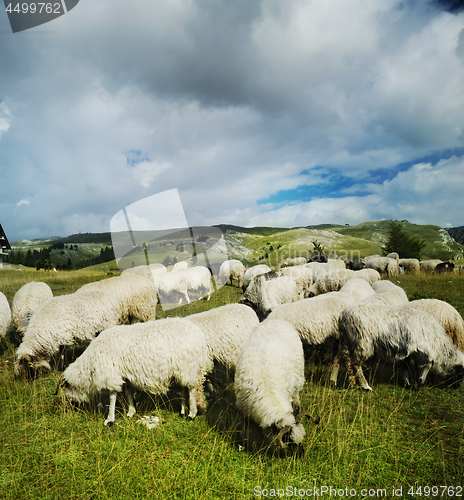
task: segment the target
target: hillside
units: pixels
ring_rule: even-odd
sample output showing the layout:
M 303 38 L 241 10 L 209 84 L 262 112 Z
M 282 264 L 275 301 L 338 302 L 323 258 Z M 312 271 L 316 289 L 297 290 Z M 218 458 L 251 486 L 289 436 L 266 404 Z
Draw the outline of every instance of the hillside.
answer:
M 448 228 L 447 231 L 452 238 L 457 242 L 461 244 L 464 244 L 464 226 L 459 226 L 461 227 Z
M 288 257 L 300 256 L 309 257 L 313 247 L 312 242 L 316 241 L 323 246 L 330 257 L 360 257 L 381 252 L 380 246 L 386 241 L 390 220 L 364 222 L 355 226 L 346 226 L 327 224 L 295 228 L 254 227 L 248 228 L 232 225 L 218 225 L 211 228 L 193 228 L 195 235 L 195 250 L 192 247 L 190 231 L 133 233 L 137 242 L 145 241 L 147 245 L 135 247 L 123 261 L 119 262 L 119 267 L 123 268 L 145 264 L 148 258 L 149 262 L 172 262 L 184 260 L 190 261 L 194 250 L 199 256 L 206 251 L 210 260 L 218 259 L 222 261 L 226 250 L 230 258 L 237 258 L 250 265 L 265 261 L 275 265 Z M 74 268 L 98 256 L 106 248 L 112 246 L 111 233 L 87 233 L 31 241 L 27 240 L 15 241 L 11 245 L 14 250 L 20 249 L 23 253 L 49 247 L 54 247 L 51 253 L 52 263 L 64 266 L 70 259 Z M 432 225 L 418 225 L 405 221 L 401 221 L 405 232 L 426 241 L 423 258 L 436 258 L 447 260 L 454 258 L 462 258 L 462 249 L 452 236 L 464 238 L 464 227 L 448 230 Z M 117 267 L 115 260 L 98 266 L 109 268 Z M 224 237 L 226 248 L 219 243 L 216 236 L 222 233 Z

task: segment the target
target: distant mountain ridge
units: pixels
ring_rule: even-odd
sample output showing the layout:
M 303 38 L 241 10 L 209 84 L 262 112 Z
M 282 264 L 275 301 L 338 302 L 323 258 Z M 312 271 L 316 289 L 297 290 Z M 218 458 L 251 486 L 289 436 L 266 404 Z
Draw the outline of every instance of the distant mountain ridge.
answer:
M 229 258 L 242 260 L 247 266 L 266 262 L 274 266 L 290 256 L 308 256 L 311 252 L 315 241 L 323 246 L 331 257 L 338 258 L 343 256 L 360 257 L 381 252 L 381 247 L 388 235 L 390 220 L 366 222 L 356 225 L 321 224 L 290 228 L 268 227 L 253 227 L 249 228 L 235 225 L 221 224 L 213 226 L 221 231 L 226 242 Z M 458 259 L 463 258 L 459 243 L 464 244 L 464 226 L 446 229 L 433 225 L 420 225 L 401 220 L 404 232 L 427 242 L 423 254 L 424 259 L 437 258 L 443 260 Z M 24 251 L 38 249 L 62 243 L 68 247 L 74 247 L 73 252 L 65 248 L 63 258 L 71 258 L 73 263 L 76 259 L 85 260 L 96 257 L 105 247 L 112 246 L 111 232 L 103 233 L 80 233 L 61 238 L 55 237 L 33 241 L 23 240 L 12 242 L 11 246 Z M 184 235 L 176 236 L 176 232 L 168 233 L 159 240 L 155 247 L 159 248 L 160 263 L 168 256 L 182 261 L 189 257 L 176 250 L 176 245 L 168 242 L 179 238 L 190 239 L 190 230 Z M 137 241 L 152 241 L 152 236 L 158 236 L 158 232 L 137 232 L 135 234 Z M 204 228 L 200 226 L 193 229 L 198 234 Z M 165 244 L 158 243 L 165 240 Z

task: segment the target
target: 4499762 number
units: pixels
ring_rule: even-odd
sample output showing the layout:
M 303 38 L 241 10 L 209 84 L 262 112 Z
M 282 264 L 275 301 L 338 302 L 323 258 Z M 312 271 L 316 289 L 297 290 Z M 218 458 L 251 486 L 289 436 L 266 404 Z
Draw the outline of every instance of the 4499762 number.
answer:
M 15 4 L 11 3 L 6 7 L 6 11 L 9 13 L 15 12 L 19 14 L 21 13 L 25 14 L 29 13 L 33 14 L 37 13 L 58 14 L 63 13 L 61 2 L 51 3 L 45 3 L 40 2 L 36 3 L 21 3 L 19 2 Z
M 407 494 L 411 496 L 438 497 L 462 497 L 463 487 L 461 486 L 420 486 L 416 487 L 412 486 L 407 490 Z

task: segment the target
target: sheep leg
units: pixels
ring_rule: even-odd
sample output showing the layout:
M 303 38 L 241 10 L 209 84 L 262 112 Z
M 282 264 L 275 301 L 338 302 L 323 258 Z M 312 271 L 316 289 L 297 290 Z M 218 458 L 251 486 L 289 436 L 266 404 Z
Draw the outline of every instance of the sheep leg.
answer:
M 363 373 L 362 369 L 361 364 L 353 364 L 353 366 L 354 372 L 363 390 L 372 391 L 372 389 L 367 382 Z
M 405 390 L 406 389 L 410 389 L 411 387 L 411 385 L 409 377 L 410 373 L 409 369 L 409 365 L 406 359 L 402 362 L 403 380 Z
M 104 423 L 105 426 L 110 426 L 114 423 L 115 417 L 115 408 L 117 392 L 113 391 L 110 394 L 110 400 L 109 411 L 108 416 Z
M 196 418 L 197 412 L 197 408 L 195 394 L 195 390 L 194 388 L 190 388 L 188 389 L 189 399 L 189 411 L 188 418 L 192 420 Z
M 129 385 L 126 382 L 125 387 L 125 395 L 129 406 L 129 410 L 127 414 L 129 418 L 133 417 L 136 413 L 136 411 L 133 396 L 132 391 Z
M 181 405 L 181 409 L 180 413 L 181 417 L 184 417 L 187 411 L 187 404 L 188 392 L 188 388 L 184 387 L 182 387 L 182 394 Z
M 338 375 L 342 359 L 343 359 L 352 378 L 351 363 L 349 352 L 346 346 L 340 342 L 338 352 L 334 358 L 331 375 L 330 376 L 330 384 L 333 389 L 337 386 Z

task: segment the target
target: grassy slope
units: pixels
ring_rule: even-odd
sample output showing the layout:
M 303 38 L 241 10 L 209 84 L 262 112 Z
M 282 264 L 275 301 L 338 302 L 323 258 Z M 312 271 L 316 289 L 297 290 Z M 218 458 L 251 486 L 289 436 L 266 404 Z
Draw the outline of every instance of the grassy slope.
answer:
M 196 499 L 252 498 L 255 487 L 274 489 L 290 487 L 300 489 L 327 486 L 337 488 L 363 488 L 386 489 L 389 498 L 393 487 L 406 489 L 411 485 L 459 485 L 464 475 L 464 389 L 451 392 L 427 386 L 418 392 L 406 391 L 396 384 L 390 368 L 381 369 L 373 364 L 366 369 L 366 375 L 373 378 L 374 393 L 370 394 L 342 388 L 334 391 L 326 386 L 328 366 L 317 364 L 307 365 L 305 386 L 301 395 L 302 407 L 322 417 L 318 427 L 306 420 L 305 455 L 300 458 L 277 458 L 241 451 L 236 440 L 243 420 L 235 407 L 232 393 L 224 392 L 206 414 L 189 423 L 178 416 L 179 404 L 178 393 L 174 392 L 163 398 L 139 396 L 138 414 L 159 415 L 164 424 L 152 431 L 124 416 L 122 402 L 118 404 L 117 425 L 110 429 L 103 427 L 104 416 L 85 407 L 71 408 L 59 397 L 51 396 L 60 373 L 54 372 L 33 382 L 18 381 L 13 376 L 14 346 L 5 339 L 2 344 L 4 351 L 0 359 L 0 441 L 2 445 L 2 460 L 0 464 L 0 490 L 4 499 L 132 499 L 163 498 Z M 24 282 L 32 279 L 48 281 L 55 294 L 71 293 L 84 282 L 107 277 L 105 272 L 87 271 L 60 273 L 0 271 L 0 287 L 10 299 Z M 431 296 L 448 300 L 464 314 L 464 277 L 402 277 L 397 278 L 410 297 Z M 224 286 L 209 301 L 197 301 L 188 306 L 160 313 L 159 317 L 189 314 L 239 300 L 240 292 L 236 287 Z

